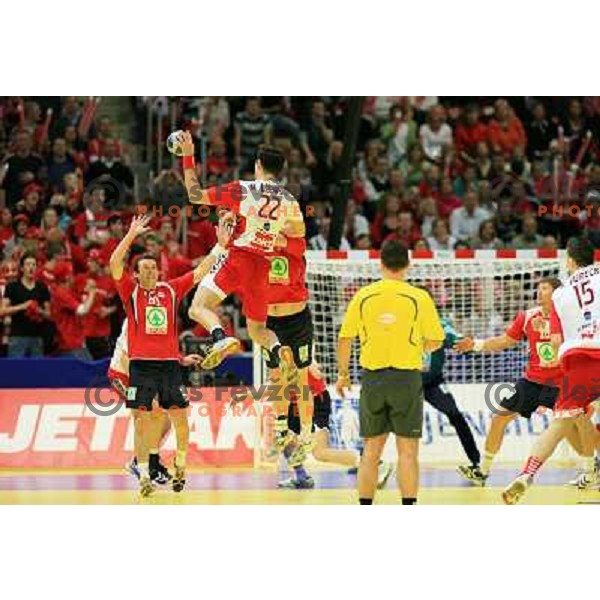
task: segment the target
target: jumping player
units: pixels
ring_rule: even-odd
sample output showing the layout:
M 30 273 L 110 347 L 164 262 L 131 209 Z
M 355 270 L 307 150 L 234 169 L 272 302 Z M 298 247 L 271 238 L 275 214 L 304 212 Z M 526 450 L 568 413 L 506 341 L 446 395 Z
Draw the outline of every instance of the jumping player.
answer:
M 540 280 L 537 287 L 537 306 L 518 313 L 503 335 L 486 339 L 465 338 L 456 342 L 454 348 L 460 352 L 496 352 L 513 347 L 526 338 L 529 348 L 529 361 L 523 377 L 516 382 L 514 393 L 500 402 L 501 411 L 496 412 L 492 418 L 484 449 L 484 456 L 481 466 L 482 480 L 475 482 L 482 486 L 489 476 L 491 466 L 501 446 L 506 426 L 519 415 L 527 419 L 541 407 L 553 410 L 558 394 L 558 387 L 561 376 L 561 370 L 557 360 L 557 355 L 550 341 L 550 315 L 552 307 L 552 293 L 562 285 L 557 278 L 549 277 Z
M 127 390 L 129 386 L 129 359 L 127 347 L 127 319 L 125 319 L 112 356 L 107 374 L 112 387 L 123 400 L 127 400 Z M 140 419 L 137 409 L 130 410 L 134 421 L 134 455 L 125 468 L 139 480 L 141 476 L 137 457 L 143 455 L 144 451 L 141 446 L 142 442 L 142 433 L 140 429 Z M 166 411 L 160 410 L 152 410 L 151 418 L 158 420 L 153 429 L 160 431 L 160 443 L 164 440 L 170 430 L 171 424 Z M 167 483 L 173 478 L 168 470 L 159 459 L 149 461 L 159 465 L 156 470 L 151 470 L 150 477 L 153 483 L 162 485 Z M 180 358 L 181 367 L 197 366 L 202 360 L 201 355 L 191 354 Z M 150 454 L 158 454 L 158 449 L 148 449 Z
M 554 292 L 552 299 L 553 308 L 550 317 L 550 331 L 553 353 L 557 353 L 563 375 L 560 381 L 560 393 L 555 406 L 554 417 L 548 428 L 536 441 L 520 475 L 505 488 L 502 495 L 505 504 L 515 504 L 520 500 L 531 485 L 537 472 L 563 439 L 575 436 L 577 450 L 592 463 L 594 451 L 598 446 L 598 435 L 587 413 L 590 406 L 600 395 L 600 278 L 600 267 L 594 265 L 594 247 L 590 241 L 584 238 L 572 238 L 567 244 L 567 270 L 570 276 L 567 282 Z
M 308 368 L 312 362 L 313 334 L 312 316 L 308 304 L 308 290 L 306 286 L 306 264 L 305 259 L 306 243 L 303 238 L 289 238 L 281 235 L 276 242 L 273 255 L 269 257 L 270 267 L 268 275 L 267 299 L 269 304 L 266 326 L 275 333 L 281 344 L 291 349 L 294 362 L 298 370 L 298 383 L 286 380 L 284 371 L 279 368 L 279 356 L 263 347 L 263 354 L 273 382 L 283 386 L 286 391 L 274 404 L 275 420 L 275 448 L 286 456 L 290 465 L 296 472 L 297 481 L 302 482 L 303 477 L 308 477 L 301 464 L 306 455 L 306 449 L 310 446 L 313 420 L 313 396 L 310 390 Z M 290 385 L 299 385 L 299 393 L 294 405 L 302 427 L 298 438 L 289 435 L 288 421 Z M 298 441 L 291 448 L 289 442 Z
M 253 341 L 279 359 L 287 381 L 296 384 L 299 376 L 290 348 L 282 345 L 274 332 L 267 328 L 268 304 L 268 277 L 270 266 L 268 259 L 280 234 L 290 237 L 304 238 L 305 232 L 304 221 L 297 201 L 277 181 L 286 161 L 280 151 L 271 147 L 260 147 L 255 165 L 255 181 L 237 181 L 230 184 L 203 190 L 199 186 L 194 163 L 194 146 L 190 132 L 183 132 L 181 138 L 186 188 L 191 203 L 210 205 L 226 208 L 236 214 L 236 227 L 228 256 L 199 286 L 190 309 L 190 318 L 202 324 L 211 334 L 214 344 L 202 364 L 203 369 L 213 369 L 229 354 L 239 351 L 239 341 L 225 335 L 214 309 L 231 293 L 235 293 L 241 298 L 249 335 Z
M 148 231 L 150 217 L 137 217 L 133 218 L 129 231 L 114 250 L 110 260 L 111 274 L 126 311 L 128 322 L 127 334 L 130 363 L 130 386 L 127 391 L 126 408 L 138 409 L 139 425 L 142 440 L 139 444 L 140 494 L 147 497 L 153 490 L 149 472 L 158 468 L 158 453 L 149 454 L 149 450 L 158 448 L 159 432 L 155 431 L 150 417 L 154 400 L 157 395 L 160 408 L 169 409 L 169 415 L 175 429 L 177 441 L 177 451 L 174 464 L 173 490 L 183 489 L 185 482 L 185 464 L 189 435 L 187 415 L 188 399 L 184 397 L 182 376 L 179 361 L 177 314 L 179 306 L 185 296 L 208 272 L 229 241 L 231 219 L 228 215 L 220 221 L 218 231 L 219 243 L 205 260 L 193 270 L 181 277 L 164 282 L 158 282 L 158 267 L 155 257 L 144 254 L 135 261 L 133 276 L 125 272 L 124 260 L 135 239 Z

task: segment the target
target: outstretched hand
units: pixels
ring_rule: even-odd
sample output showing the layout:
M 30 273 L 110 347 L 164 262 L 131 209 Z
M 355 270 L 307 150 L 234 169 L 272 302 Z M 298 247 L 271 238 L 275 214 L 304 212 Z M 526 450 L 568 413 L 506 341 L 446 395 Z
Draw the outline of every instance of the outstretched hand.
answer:
M 464 338 L 459 340 L 454 344 L 453 349 L 454 350 L 460 353 L 464 353 L 473 351 L 474 347 L 474 342 L 473 338 L 469 337 Z
M 152 216 L 147 215 L 140 215 L 133 218 L 129 229 L 129 233 L 135 237 L 137 237 L 146 233 L 152 229 L 148 226 Z

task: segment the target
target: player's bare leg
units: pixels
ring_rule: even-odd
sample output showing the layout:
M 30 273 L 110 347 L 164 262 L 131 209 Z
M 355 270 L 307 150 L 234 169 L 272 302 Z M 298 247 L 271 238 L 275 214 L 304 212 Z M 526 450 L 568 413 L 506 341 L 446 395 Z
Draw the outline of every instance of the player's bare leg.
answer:
M 282 374 L 286 381 L 286 385 L 293 386 L 299 385 L 299 371 L 295 363 L 292 350 L 287 346 L 281 346 L 280 342 L 277 336 L 273 331 L 266 327 L 266 323 L 249 319 L 247 319 L 247 328 L 248 334 L 254 343 L 267 350 L 279 357 Z
M 574 430 L 570 432 L 567 438 L 569 442 L 581 458 L 581 471 L 578 476 L 567 484 L 580 489 L 587 489 L 596 486 L 600 483 L 600 469 L 595 455 L 599 436 L 595 426 L 592 422 L 590 418 L 577 420 Z
M 409 438 L 400 436 L 396 436 L 396 444 L 398 455 L 398 459 L 397 478 L 403 504 L 416 504 L 419 487 L 419 447 L 420 439 L 416 438 Z
M 361 457 L 358 472 L 358 492 L 360 504 L 372 504 L 377 487 L 378 479 L 378 468 L 385 444 L 389 434 L 388 433 L 369 438 L 365 438 L 363 453 Z
M 189 442 L 189 425 L 187 413 L 187 409 L 175 408 L 171 408 L 168 412 L 171 422 L 175 431 L 177 451 L 174 461 L 174 474 L 172 484 L 174 492 L 181 492 L 184 488 L 186 480 L 185 472 L 187 455 Z
M 140 437 L 135 443 L 138 449 L 138 463 L 140 471 L 140 495 L 143 497 L 149 496 L 154 490 L 150 477 L 149 459 L 150 453 L 150 449 L 158 445 L 159 436 L 160 432 L 156 425 L 158 420 L 152 417 L 152 407 L 148 409 L 141 408 L 137 410 L 137 420 L 136 435 Z
M 299 418 L 301 426 L 301 437 L 304 442 L 311 446 L 314 409 L 314 398 L 309 385 L 308 376 L 308 368 L 303 368 L 298 370 L 300 394 L 296 404 L 299 414 Z
M 287 384 L 282 369 L 270 369 L 269 382 L 273 390 L 277 389 L 277 394 L 270 394 L 272 400 L 271 404 L 275 419 L 274 423 L 275 445 L 276 451 L 284 456 L 289 466 L 294 470 L 295 478 L 281 483 L 278 487 L 302 488 L 314 488 L 314 482 L 304 467 L 304 462 L 306 458 L 306 447 L 294 433 L 289 430 L 288 418 L 290 403 L 290 396 Z
M 312 453 L 315 459 L 321 462 L 337 464 L 351 468 L 359 466 L 360 458 L 358 452 L 352 450 L 332 448 L 329 445 L 329 434 L 327 430 L 319 430 L 313 434 L 313 446 Z
M 223 331 L 221 322 L 215 311 L 217 307 L 221 304 L 222 298 L 215 292 L 205 287 L 199 286 L 195 294 L 190 308 L 188 313 L 190 318 L 204 326 L 210 332 L 213 339 L 213 345 L 201 364 L 201 368 L 207 370 L 211 370 L 215 368 L 223 361 L 226 356 L 237 353 L 241 351 L 241 344 L 235 337 L 227 337 Z
M 568 417 L 554 418 L 546 431 L 541 434 L 534 444 L 531 452 L 520 475 L 507 486 L 501 495 L 506 504 L 517 504 L 531 485 L 536 474 L 543 464 L 553 453 L 560 442 L 574 432 L 580 419 L 588 420 L 587 415 L 580 415 L 576 417 Z M 582 448 L 585 452 L 586 442 L 582 440 Z
M 501 446 L 507 425 L 517 417 L 517 413 L 504 413 L 502 414 L 494 414 L 490 424 L 490 428 L 485 441 L 483 458 L 481 464 L 481 472 L 487 477 L 489 474 L 493 461 Z

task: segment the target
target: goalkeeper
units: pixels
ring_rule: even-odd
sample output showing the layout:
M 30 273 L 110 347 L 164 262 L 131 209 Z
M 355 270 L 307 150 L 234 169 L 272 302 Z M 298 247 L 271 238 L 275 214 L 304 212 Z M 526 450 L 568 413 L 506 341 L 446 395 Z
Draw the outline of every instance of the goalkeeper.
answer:
M 472 432 L 464 416 L 458 407 L 455 398 L 448 390 L 445 384 L 443 372 L 447 349 L 452 348 L 457 341 L 463 337 L 453 327 L 449 319 L 442 317 L 440 320 L 445 334 L 445 338 L 443 346 L 431 353 L 425 353 L 423 360 L 423 389 L 425 401 L 437 410 L 446 416 L 455 430 L 470 464 L 458 466 L 458 471 L 464 478 L 479 486 L 484 486 L 486 478 L 480 468 L 480 454 Z M 427 288 L 421 288 L 427 291 L 431 297 L 431 294 Z

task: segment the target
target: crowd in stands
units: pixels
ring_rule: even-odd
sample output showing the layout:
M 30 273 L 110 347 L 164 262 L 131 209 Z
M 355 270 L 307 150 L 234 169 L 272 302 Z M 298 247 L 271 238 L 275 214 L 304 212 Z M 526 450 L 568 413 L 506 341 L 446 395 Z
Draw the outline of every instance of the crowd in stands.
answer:
M 169 213 L 170 205 L 184 206 L 186 198 L 180 166 L 167 155 L 154 130 L 152 164 L 148 163 L 145 126 L 151 99 L 129 98 L 136 122 L 131 124 L 113 123 L 99 98 L 55 97 L 0 97 L 0 355 L 18 356 L 47 354 L 90 359 L 108 357 L 124 316 L 107 270 L 108 259 L 139 205 L 164 208 L 152 221 L 153 231 L 140 240 L 133 253 L 150 252 L 157 256 L 164 279 L 185 273 L 206 255 L 215 242 L 214 215 L 185 217 L 185 212 Z M 459 248 L 559 248 L 570 236 L 585 232 L 600 247 L 600 97 L 491 98 L 407 97 L 368 97 L 363 104 L 341 249 L 378 249 L 386 239 L 399 239 L 412 249 L 449 250 Z M 327 249 L 343 153 L 348 114 L 346 98 L 276 97 L 180 97 L 167 99 L 178 128 L 189 129 L 196 138 L 198 173 L 208 187 L 237 178 L 252 179 L 256 149 L 265 142 L 282 148 L 288 160 L 282 183 L 307 207 L 307 236 L 310 249 Z M 243 336 L 243 323 L 235 298 L 221 309 L 221 319 L 230 333 Z M 147 186 L 139 187 L 139 166 L 133 167 L 132 155 L 142 156 L 141 166 L 152 175 Z M 188 321 L 183 310 L 184 328 L 201 337 L 207 332 Z M 160 152 L 167 168 L 156 173 L 154 160 Z M 172 125 L 165 117 L 159 139 L 164 140 Z M 119 132 L 134 131 L 134 137 Z

